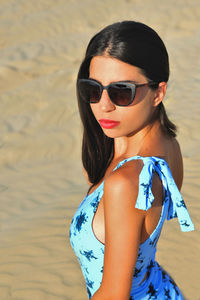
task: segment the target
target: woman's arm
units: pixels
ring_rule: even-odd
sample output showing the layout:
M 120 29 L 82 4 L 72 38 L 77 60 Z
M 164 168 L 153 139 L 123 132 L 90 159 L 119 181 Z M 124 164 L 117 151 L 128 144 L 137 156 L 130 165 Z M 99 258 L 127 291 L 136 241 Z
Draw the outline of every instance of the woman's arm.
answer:
M 145 212 L 141 210 L 136 209 L 135 205 L 138 193 L 139 178 L 139 174 L 143 165 L 142 161 L 135 161 L 122 167 L 110 175 L 105 182 L 104 189 L 104 207 L 105 229 L 105 242 L 104 265 L 103 276 L 101 285 L 97 292 L 93 295 L 92 300 L 129 300 L 130 296 L 134 270 L 137 259 L 139 246 L 141 239 L 141 231 L 145 216 Z

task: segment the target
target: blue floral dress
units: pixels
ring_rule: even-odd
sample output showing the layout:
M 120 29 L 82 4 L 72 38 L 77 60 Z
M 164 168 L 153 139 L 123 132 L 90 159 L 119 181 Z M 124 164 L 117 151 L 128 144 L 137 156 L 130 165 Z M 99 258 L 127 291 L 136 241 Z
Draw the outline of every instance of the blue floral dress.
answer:
M 184 299 L 179 289 L 176 284 L 167 272 L 155 261 L 156 247 L 164 221 L 177 217 L 182 231 L 184 232 L 194 230 L 194 226 L 191 220 L 185 204 L 181 195 L 175 183 L 168 165 L 165 160 L 157 157 L 148 157 L 134 156 L 120 162 L 113 171 L 117 169 L 127 162 L 132 160 L 139 159 L 143 160 L 143 167 L 139 176 L 139 188 L 138 195 L 135 207 L 142 210 L 148 210 L 151 206 L 154 199 L 151 188 L 152 184 L 153 173 L 156 172 L 159 176 L 163 185 L 164 197 L 160 219 L 155 229 L 148 239 L 141 244 L 139 248 L 138 255 L 133 277 L 130 300 L 170 299 L 175 300 Z M 104 181 L 94 192 L 86 196 L 78 208 L 72 220 L 70 228 L 70 239 L 71 245 L 79 261 L 86 283 L 89 300 L 99 288 L 101 284 L 103 272 L 104 250 L 105 245 L 96 238 L 92 229 L 92 224 L 93 218 L 104 190 Z M 144 281 L 142 281 L 147 271 L 147 275 Z

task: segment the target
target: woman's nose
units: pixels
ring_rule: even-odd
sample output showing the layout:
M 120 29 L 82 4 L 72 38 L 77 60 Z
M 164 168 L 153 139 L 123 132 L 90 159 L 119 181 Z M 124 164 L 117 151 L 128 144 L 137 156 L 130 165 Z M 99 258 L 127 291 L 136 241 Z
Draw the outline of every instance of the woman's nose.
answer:
M 115 108 L 115 104 L 111 101 L 107 92 L 107 90 L 103 90 L 101 97 L 100 102 L 99 101 L 102 111 L 106 112 L 109 111 L 113 111 Z

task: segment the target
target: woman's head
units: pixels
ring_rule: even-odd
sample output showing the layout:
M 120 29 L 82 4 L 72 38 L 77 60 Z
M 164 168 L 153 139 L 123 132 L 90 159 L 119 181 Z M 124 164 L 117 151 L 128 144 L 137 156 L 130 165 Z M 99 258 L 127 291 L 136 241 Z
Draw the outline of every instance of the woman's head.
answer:
M 145 82 L 153 82 L 156 84 L 148 87 L 153 91 L 157 90 L 160 82 L 167 82 L 169 77 L 169 64 L 167 51 L 164 44 L 158 35 L 153 29 L 141 23 L 132 21 L 125 21 L 112 24 L 106 27 L 94 36 L 89 42 L 84 59 L 80 67 L 78 75 L 78 79 L 86 79 L 90 77 L 92 59 L 96 57 L 109 57 L 128 64 L 137 68 L 144 77 Z M 88 173 L 89 178 L 91 182 L 96 183 L 101 179 L 104 174 L 107 167 L 112 159 L 114 151 L 113 139 L 105 135 L 95 118 L 90 104 L 84 102 L 77 85 L 77 92 L 80 115 L 84 126 L 82 156 L 83 160 L 83 164 Z M 160 119 L 161 127 L 165 133 L 171 136 L 175 136 L 175 125 L 168 120 L 162 101 L 157 108 L 156 118 Z M 96 167 L 98 164 L 98 172 Z
M 90 61 L 92 57 L 102 55 L 107 55 L 132 65 L 140 68 L 144 75 L 150 80 L 156 82 L 168 81 L 169 75 L 169 67 L 168 54 L 165 46 L 161 39 L 155 31 L 146 25 L 138 22 L 130 21 L 125 21 L 116 23 L 115 23 L 106 27 L 94 36 L 90 41 L 87 48 L 85 58 L 80 68 L 79 78 L 88 76 Z

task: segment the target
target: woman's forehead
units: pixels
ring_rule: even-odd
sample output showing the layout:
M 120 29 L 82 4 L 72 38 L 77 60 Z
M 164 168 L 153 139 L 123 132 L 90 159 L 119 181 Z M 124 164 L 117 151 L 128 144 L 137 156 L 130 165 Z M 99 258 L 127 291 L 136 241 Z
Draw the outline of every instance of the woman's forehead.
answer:
M 146 79 L 139 68 L 137 67 L 117 59 L 109 56 L 96 56 L 92 58 L 90 65 L 89 71 L 89 75 L 90 77 L 100 81 L 111 81 L 130 80 L 138 82 L 142 80 Z

